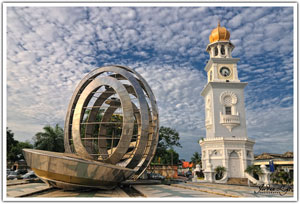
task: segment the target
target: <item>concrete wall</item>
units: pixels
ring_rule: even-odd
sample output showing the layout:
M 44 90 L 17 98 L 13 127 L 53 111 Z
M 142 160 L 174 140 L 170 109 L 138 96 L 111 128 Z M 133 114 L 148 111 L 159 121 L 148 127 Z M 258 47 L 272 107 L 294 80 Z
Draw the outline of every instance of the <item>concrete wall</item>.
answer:
M 150 165 L 147 170 L 147 172 L 152 173 L 158 173 L 166 177 L 167 178 L 178 178 L 178 168 L 177 166 L 167 165 Z

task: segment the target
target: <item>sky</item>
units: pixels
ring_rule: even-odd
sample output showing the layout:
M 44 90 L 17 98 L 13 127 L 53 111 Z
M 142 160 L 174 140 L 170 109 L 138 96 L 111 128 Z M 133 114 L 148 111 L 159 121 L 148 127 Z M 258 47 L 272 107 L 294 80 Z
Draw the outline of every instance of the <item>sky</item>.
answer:
M 105 65 L 118 64 L 131 67 L 143 76 L 149 84 L 157 100 L 160 118 L 160 125 L 173 128 L 179 131 L 182 148 L 175 148 L 181 159 L 190 160 L 194 152 L 201 152 L 198 140 L 205 135 L 205 124 L 204 101 L 200 93 L 208 81 L 204 69 L 209 56 L 205 50 L 209 42 L 210 32 L 216 27 L 219 20 L 231 33 L 231 42 L 236 46 L 231 55 L 240 59 L 238 66 L 239 79 L 243 82 L 248 82 L 245 92 L 246 118 L 248 137 L 255 140 L 254 153 L 259 154 L 263 152 L 280 153 L 293 150 L 293 59 L 294 31 L 293 24 L 293 7 L 242 7 L 218 6 L 172 7 L 103 7 L 97 6 L 85 7 L 68 5 L 68 7 L 49 7 L 29 6 L 7 7 L 7 36 L 6 80 L 7 96 L 7 126 L 14 134 L 15 139 L 22 141 L 29 140 L 46 125 L 58 124 L 63 127 L 69 101 L 77 85 L 84 76 L 92 70 Z

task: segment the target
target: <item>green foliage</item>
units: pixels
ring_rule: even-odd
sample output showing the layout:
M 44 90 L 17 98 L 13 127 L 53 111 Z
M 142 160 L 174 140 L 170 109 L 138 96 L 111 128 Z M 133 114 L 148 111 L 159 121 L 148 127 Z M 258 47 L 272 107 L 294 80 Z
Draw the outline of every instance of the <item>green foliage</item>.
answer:
M 173 147 L 182 147 L 179 142 L 180 139 L 179 134 L 176 130 L 168 127 L 165 127 L 161 126 L 159 132 L 159 140 L 155 155 L 153 161 L 153 163 L 166 164 L 178 164 L 179 158 L 179 154 L 175 151 L 174 151 Z
M 158 164 L 173 165 L 171 164 L 176 165 L 177 165 L 179 160 L 179 154 L 175 151 L 173 149 L 165 150 L 164 148 L 163 153 L 161 150 L 160 154 L 156 154 L 156 155 L 153 160 L 153 163 Z M 173 158 L 173 163 L 172 161 Z
M 121 138 L 120 137 L 122 133 L 122 124 L 117 124 L 118 122 L 122 122 L 123 120 L 123 116 L 119 114 L 113 114 L 108 122 L 116 122 L 116 124 L 103 124 L 100 126 L 100 124 L 95 124 L 93 129 L 93 133 L 92 137 L 98 137 L 99 131 L 99 127 L 103 127 L 105 126 L 106 130 L 106 136 L 110 137 L 119 138 Z M 108 150 L 109 149 L 117 146 L 119 141 L 118 139 L 113 139 L 115 140 L 108 140 L 106 141 Z M 93 122 L 101 122 L 105 111 L 105 109 L 99 109 L 99 110 L 96 116 L 96 120 Z M 85 114 L 86 118 L 85 116 L 82 123 L 86 123 L 88 122 L 88 118 L 90 114 L 91 110 L 90 109 L 86 109 Z M 81 127 L 81 138 L 84 138 L 85 136 L 86 124 L 82 124 Z M 138 133 L 138 126 L 136 123 L 134 126 L 133 135 L 137 135 Z M 132 141 L 136 141 L 136 137 L 133 137 Z
M 93 122 L 100 122 L 102 119 L 104 113 L 104 109 L 100 109 L 97 114 L 96 116 L 96 120 Z M 88 117 L 89 117 L 91 111 L 90 109 L 86 109 L 85 112 L 84 116 L 83 123 L 86 123 L 88 121 Z M 80 129 L 81 131 L 81 138 L 84 138 L 85 136 L 85 132 L 86 124 L 82 124 Z M 100 125 L 99 124 L 95 124 L 94 131 L 93 135 L 97 135 L 99 128 Z
M 258 175 L 258 176 L 263 174 L 262 170 L 261 170 L 260 166 L 254 165 L 249 165 L 245 170 L 245 172 L 249 174 L 254 176 L 257 175 Z
M 222 166 L 217 166 L 214 170 L 216 173 L 216 180 L 219 180 L 223 178 L 225 171 L 226 173 L 226 168 Z
M 192 162 L 194 167 L 198 164 L 200 164 L 200 168 L 201 166 L 201 154 L 197 153 L 199 152 L 194 152 L 193 156 L 191 158 L 191 162 Z
M 27 149 L 32 149 L 33 147 L 33 145 L 28 141 L 24 141 L 26 142 L 18 142 L 17 146 L 16 147 L 16 155 L 17 155 L 19 159 L 25 159 L 23 155 L 22 149 L 29 148 Z
M 14 146 L 19 142 L 14 139 L 14 133 L 10 130 L 7 128 L 6 127 L 7 131 L 7 152 L 9 152 L 13 146 Z
M 281 170 L 282 171 L 278 170 L 277 170 L 271 174 L 271 179 L 273 183 L 280 184 L 291 184 L 293 182 L 293 178 L 286 172 Z
M 178 147 L 182 147 L 180 143 L 179 142 L 180 139 L 179 134 L 176 130 L 168 127 L 161 126 L 159 130 L 159 140 L 158 147 L 164 148 L 166 149 L 173 148 L 174 146 Z
M 35 149 L 51 151 L 58 152 L 64 152 L 64 133 L 62 128 L 61 128 L 57 123 L 55 127 L 51 127 L 50 125 L 44 127 L 44 132 L 37 132 L 34 138 L 34 147 Z
M 19 159 L 24 159 L 24 157 L 22 153 L 22 149 L 27 148 L 33 148 L 33 145 L 28 142 L 29 141 L 24 142 L 20 142 L 14 139 L 14 133 L 12 133 L 12 131 L 7 128 L 7 161 L 14 163 L 16 161 L 21 160 Z

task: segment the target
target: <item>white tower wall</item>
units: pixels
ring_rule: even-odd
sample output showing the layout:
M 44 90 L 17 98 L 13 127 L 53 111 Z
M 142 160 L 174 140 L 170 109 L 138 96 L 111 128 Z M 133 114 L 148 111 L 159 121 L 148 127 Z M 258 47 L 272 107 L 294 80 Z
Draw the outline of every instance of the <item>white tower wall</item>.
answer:
M 234 178 L 245 178 L 244 170 L 251 164 L 254 158 L 253 151 L 254 140 L 248 139 L 246 125 L 246 118 L 244 98 L 244 89 L 248 83 L 242 82 L 238 79 L 238 74 L 237 63 L 239 59 L 230 57 L 234 46 L 229 40 L 230 33 L 219 24 L 217 28 L 213 30 L 210 39 L 214 41 L 208 45 L 206 51 L 210 54 L 210 58 L 205 68 L 208 78 L 208 82 L 203 90 L 201 94 L 204 98 L 205 102 L 205 116 L 206 138 L 199 141 L 202 151 L 202 167 L 206 176 L 206 180 L 212 182 L 212 173 L 217 166 L 222 166 L 226 168 L 226 173 L 223 179 Z

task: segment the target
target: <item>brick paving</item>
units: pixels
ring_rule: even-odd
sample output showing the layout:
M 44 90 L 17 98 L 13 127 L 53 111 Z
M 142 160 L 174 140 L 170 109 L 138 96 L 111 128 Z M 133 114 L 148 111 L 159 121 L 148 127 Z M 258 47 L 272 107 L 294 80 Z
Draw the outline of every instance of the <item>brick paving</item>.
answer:
M 289 192 L 283 196 L 278 193 L 266 192 L 268 193 L 254 193 L 259 191 L 259 187 L 253 187 L 233 185 L 216 184 L 204 183 L 200 183 L 186 182 L 188 183 L 171 184 L 171 186 L 165 185 L 134 185 L 133 187 L 142 194 L 146 197 L 154 197 L 161 198 L 168 197 L 197 198 L 201 197 L 206 198 L 222 197 L 225 198 L 249 198 L 253 197 L 264 198 L 272 198 L 276 197 L 280 198 L 285 197 L 293 197 L 293 193 Z
M 222 195 L 226 197 L 244 197 L 242 198 L 249 197 L 265 197 L 269 198 L 276 197 L 283 197 L 277 192 L 269 192 L 271 191 L 264 193 L 254 193 L 259 191 L 259 188 L 257 187 L 240 186 L 236 185 L 216 184 L 206 183 L 198 183 L 189 182 L 185 183 L 175 184 L 174 186 L 180 187 L 184 189 L 192 189 L 196 190 L 209 192 L 213 194 L 217 194 Z M 291 197 L 293 196 L 293 192 L 289 192 L 286 194 L 282 196 L 286 197 Z
M 134 185 L 133 187 L 138 191 L 142 193 L 145 197 L 151 197 L 166 198 L 170 197 L 175 198 L 173 197 L 189 198 L 208 197 L 224 197 L 220 195 L 207 193 L 188 189 L 184 189 L 173 186 L 165 185 Z
M 116 197 L 120 198 L 121 197 L 129 197 L 122 189 L 118 188 L 117 188 L 113 190 L 100 190 L 82 191 L 84 192 L 76 191 L 66 191 L 58 189 L 55 190 L 55 191 L 43 193 L 44 194 L 33 196 L 34 197 L 52 197 L 50 198 L 57 197 L 87 197 L 85 198 L 94 197 L 108 197 L 112 198 Z
M 117 188 L 113 190 L 102 190 L 80 191 L 66 191 L 59 189 L 55 189 L 51 187 L 44 183 L 21 183 L 18 185 L 15 181 L 15 185 L 8 185 L 7 188 L 7 197 L 16 197 L 14 198 L 21 197 L 52 197 L 50 198 L 59 197 L 111 197 L 109 198 L 118 197 L 129 197 L 122 189 L 118 188 Z
M 183 182 L 178 184 L 164 185 L 161 184 L 157 185 L 133 185 L 132 187 L 142 194 L 144 196 L 150 198 L 221 198 L 249 198 L 253 197 L 264 198 L 272 198 L 293 197 L 293 192 L 289 192 L 282 196 L 277 193 L 272 193 L 268 192 L 259 194 L 253 192 L 259 192 L 259 187 L 254 187 L 231 185 L 220 184 L 202 183 L 195 183 L 191 182 L 183 183 Z M 68 197 L 84 197 L 89 198 L 93 197 L 120 198 L 131 197 L 121 189 L 117 188 L 113 190 L 103 190 L 81 191 L 66 191 L 59 189 L 54 189 L 46 184 L 44 183 L 23 183 L 11 185 L 11 183 L 7 185 L 7 197 L 47 197 L 51 198 Z
M 52 188 L 47 185 L 48 184 L 42 183 L 25 183 L 27 184 L 11 185 L 7 186 L 7 197 L 20 197 L 34 193 L 50 189 Z

